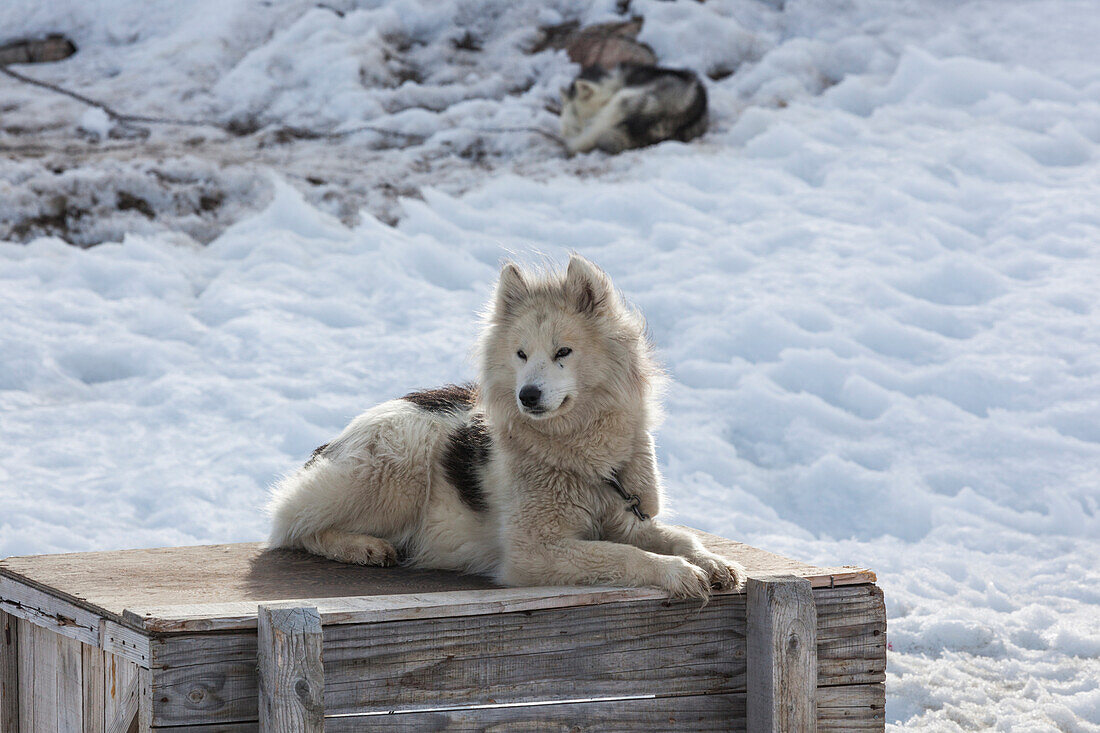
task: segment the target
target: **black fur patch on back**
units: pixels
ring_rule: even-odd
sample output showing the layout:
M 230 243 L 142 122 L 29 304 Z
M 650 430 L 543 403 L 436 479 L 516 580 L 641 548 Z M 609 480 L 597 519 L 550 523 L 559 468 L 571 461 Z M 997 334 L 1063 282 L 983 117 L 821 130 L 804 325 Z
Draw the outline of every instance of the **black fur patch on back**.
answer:
M 400 398 L 411 402 L 421 408 L 430 412 L 443 413 L 454 413 L 471 409 L 476 399 L 477 389 L 476 385 L 471 383 L 460 385 L 451 384 L 440 388 L 413 392 Z
M 685 82 L 691 82 L 697 78 L 694 72 L 684 69 L 676 69 L 649 65 L 630 63 L 624 63 L 619 65 L 623 73 L 624 85 L 629 86 L 641 86 L 665 77 L 675 77 Z
M 688 107 L 679 112 L 659 111 L 655 114 L 631 114 L 620 124 L 635 145 L 650 145 L 669 139 L 687 142 L 705 132 L 707 124 L 707 96 L 705 88 L 694 72 L 684 69 L 676 69 L 647 65 L 625 63 L 620 65 L 624 86 L 629 87 L 644 87 L 654 84 L 658 97 L 674 94 L 678 97 L 687 93 Z M 669 89 L 669 83 L 676 79 L 677 89 Z
M 303 467 L 307 468 L 314 464 L 320 456 L 322 456 L 330 444 L 327 443 L 315 448 L 310 457 Z
M 578 75 L 576 79 L 582 79 L 597 82 L 606 77 L 608 73 L 603 67 L 596 65 L 584 67 Z
M 442 458 L 442 465 L 448 479 L 457 490 L 461 499 L 471 510 L 479 512 L 487 510 L 488 506 L 482 487 L 481 476 L 481 469 L 488 461 L 491 448 L 491 440 L 481 415 L 474 414 L 468 422 L 452 432 Z

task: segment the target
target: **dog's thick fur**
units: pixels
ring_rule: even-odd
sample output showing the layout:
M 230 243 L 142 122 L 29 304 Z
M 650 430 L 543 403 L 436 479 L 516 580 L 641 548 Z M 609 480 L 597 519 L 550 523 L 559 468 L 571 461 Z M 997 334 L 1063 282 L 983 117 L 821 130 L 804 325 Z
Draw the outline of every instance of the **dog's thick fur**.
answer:
M 629 63 L 623 63 L 608 71 L 595 67 L 585 69 L 571 85 L 562 89 L 561 130 L 570 153 L 587 152 L 597 148 L 609 153 L 651 145 L 666 140 L 688 141 L 705 133 L 708 123 L 706 90 L 698 77 L 692 71 Z
M 640 509 L 651 517 L 661 510 L 661 486 L 650 431 L 657 417 L 657 390 L 664 377 L 652 359 L 641 316 L 623 302 L 602 270 L 574 255 L 565 274 L 534 275 L 508 263 L 503 269 L 480 341 L 480 386 L 454 386 L 413 394 L 381 404 L 357 417 L 334 441 L 316 450 L 306 465 L 277 484 L 269 508 L 273 522 L 269 546 L 301 548 L 343 562 L 391 566 L 401 557 L 411 566 L 485 573 L 508 585 L 593 584 L 660 587 L 677 597 L 706 597 L 712 587 L 733 588 L 744 582 L 743 568 L 704 549 L 691 534 L 655 519 L 640 520 L 607 482 L 613 476 L 641 500 Z

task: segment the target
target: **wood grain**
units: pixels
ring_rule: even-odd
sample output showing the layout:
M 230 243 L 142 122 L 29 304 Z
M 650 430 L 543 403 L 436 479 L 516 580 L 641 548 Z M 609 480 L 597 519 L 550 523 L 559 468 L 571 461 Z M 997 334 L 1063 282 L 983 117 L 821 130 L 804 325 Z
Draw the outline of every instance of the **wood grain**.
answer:
M 817 650 L 816 636 L 817 616 L 812 589 L 807 581 L 791 576 L 779 576 L 768 579 L 749 578 L 746 587 L 746 613 L 747 690 L 746 723 L 748 733 L 784 733 L 788 731 L 803 731 L 810 733 L 816 730 Z
M 138 679 L 138 711 L 136 719 L 136 733 L 146 733 L 152 729 L 152 673 L 150 669 L 135 665 L 136 674 Z M 132 723 L 131 730 L 135 727 Z
M 443 571 L 364 567 L 337 563 L 307 553 L 284 550 L 265 551 L 260 543 L 238 544 L 14 557 L 0 561 L 0 598 L 10 598 L 6 582 L 37 590 L 94 616 L 137 628 L 142 614 L 125 616 L 125 610 L 191 606 L 198 597 L 209 603 L 240 603 L 254 623 L 258 603 L 309 599 L 312 606 L 315 599 L 367 596 L 410 595 L 498 588 L 486 578 Z M 787 573 L 809 578 L 815 587 L 874 582 L 874 573 L 858 567 L 821 568 L 692 529 L 708 548 L 742 562 L 751 574 Z M 99 631 L 95 622 L 86 625 L 91 634 Z M 554 597 L 556 588 L 544 592 Z M 90 637 L 79 640 L 95 643 Z M 68 613 L 79 624 L 84 622 Z
M 104 653 L 99 649 L 81 644 L 83 693 L 82 697 L 84 729 L 86 733 L 103 733 L 105 724 L 104 716 L 105 684 Z
M 311 605 L 319 610 L 323 625 L 376 623 L 386 621 L 481 615 L 601 604 L 629 600 L 664 599 L 666 594 L 655 589 L 641 588 L 615 588 L 584 586 L 555 586 L 557 587 L 499 588 L 475 591 L 457 591 L 379 596 L 302 599 L 291 602 Z M 140 622 L 146 632 L 161 634 L 202 631 L 244 630 L 256 628 L 257 603 L 222 603 L 179 606 L 127 611 L 141 615 Z
M 34 711 L 35 731 L 55 731 L 58 718 L 57 702 L 58 636 L 50 631 L 38 626 L 28 625 L 34 636 L 32 685 L 33 693 L 32 703 Z
M 304 733 L 322 733 L 324 729 L 324 673 L 322 663 L 323 640 L 320 618 L 316 608 L 264 604 L 259 609 L 257 637 L 258 651 L 259 721 L 263 731 L 300 731 Z
M 94 613 L 33 585 L 0 575 L 0 610 L 39 626 L 84 643 L 98 645 L 99 617 Z
M 109 733 L 127 733 L 139 715 L 142 692 L 141 686 L 140 667 L 132 662 L 110 654 L 104 654 L 105 688 L 104 708 L 105 730 Z
M 476 732 L 509 730 L 518 731 L 567 731 L 571 733 L 635 733 L 642 731 L 718 732 L 744 730 L 737 722 L 744 719 L 744 693 L 722 694 L 583 702 L 515 707 L 496 707 L 461 710 L 446 710 L 363 717 L 327 718 L 325 730 L 329 733 L 350 733 L 367 730 L 383 733 L 417 733 L 421 731 Z
M 0 561 L 0 622 L 8 615 L 14 623 L 13 647 L 5 678 L 21 677 L 14 694 L 0 696 L 0 712 L 14 710 L 24 730 L 78 729 L 129 732 L 172 723 L 208 731 L 255 727 L 258 719 L 256 614 L 261 603 L 286 601 L 317 606 L 324 628 L 324 671 L 334 703 L 331 712 L 415 710 L 371 719 L 450 730 L 480 730 L 511 721 L 525 725 L 538 719 L 506 712 L 423 712 L 425 706 L 522 702 L 523 708 L 484 708 L 499 711 L 544 708 L 548 720 L 565 722 L 572 713 L 554 702 L 579 696 L 637 695 L 639 688 L 698 707 L 701 714 L 719 704 L 710 697 L 744 701 L 746 683 L 745 596 L 718 594 L 706 608 L 667 602 L 657 589 L 577 587 L 500 588 L 485 579 L 446 572 L 354 567 L 293 551 L 265 552 L 258 543 L 14 558 Z M 809 580 L 817 607 L 818 724 L 823 727 L 882 730 L 882 704 L 868 698 L 885 678 L 885 609 L 872 572 L 856 567 L 820 568 L 699 532 L 706 546 L 745 565 L 753 577 L 790 573 Z M 592 716 L 591 730 L 616 730 L 599 719 L 600 711 L 628 701 L 576 703 Z M 329 717 L 327 727 L 351 725 L 356 718 Z M 79 679 L 76 705 L 70 680 Z
M 132 629 L 102 618 L 94 612 L 54 595 L 49 591 L 6 576 L 0 576 L 0 611 L 60 635 L 87 645 L 105 649 L 148 667 L 148 636 L 144 632 Z
M 147 668 L 150 662 L 150 636 L 142 631 L 138 631 L 110 620 L 101 619 L 99 625 L 99 647 L 105 652 L 119 656 Z
M 869 685 L 848 685 L 819 687 L 816 694 L 818 731 L 883 731 L 885 726 L 885 685 L 881 683 Z
M 652 600 L 567 609 L 549 609 L 492 616 L 323 627 L 327 712 L 362 712 L 368 704 L 384 710 L 449 700 L 459 704 L 528 700 L 569 698 L 582 691 L 585 696 L 668 692 L 670 683 L 689 693 L 745 689 L 744 595 L 714 597 L 704 609 L 695 603 Z M 256 636 L 248 632 L 164 636 L 152 642 L 155 725 L 257 720 Z M 875 683 L 885 680 L 885 611 L 881 591 L 873 585 L 814 590 L 818 605 L 818 675 L 820 684 Z M 857 650 L 862 657 L 850 664 L 834 656 L 840 648 Z M 519 683 L 541 675 L 528 691 Z M 856 634 L 841 645 L 836 634 Z M 510 681 L 503 667 L 515 671 L 516 681 Z M 408 688 L 393 693 L 389 688 L 402 685 Z M 494 678 L 494 664 L 502 669 Z M 561 679 L 549 674 L 556 669 Z
M 85 728 L 83 718 L 83 679 L 81 643 L 64 636 L 53 634 L 58 651 L 56 670 L 56 730 L 60 733 L 82 733 Z
M 19 619 L 0 610 L 0 731 L 19 731 L 19 726 Z
M 20 731 L 36 731 L 34 700 L 35 653 L 34 648 L 36 639 L 35 625 L 21 621 L 17 626 L 18 635 L 19 657 L 18 661 L 20 682 L 18 691 L 19 697 L 19 707 Z
M 326 733 L 356 733 L 360 731 L 433 731 L 453 733 L 496 733 L 506 730 L 566 731 L 581 733 L 618 733 L 651 730 L 745 731 L 745 692 L 727 694 L 641 700 L 599 701 L 517 707 L 498 707 L 463 710 L 440 710 L 369 716 L 327 717 L 325 723 Z M 885 692 L 882 684 L 818 688 L 818 732 L 883 731 Z M 256 720 L 237 723 L 155 728 L 168 733 L 256 733 L 260 730 Z

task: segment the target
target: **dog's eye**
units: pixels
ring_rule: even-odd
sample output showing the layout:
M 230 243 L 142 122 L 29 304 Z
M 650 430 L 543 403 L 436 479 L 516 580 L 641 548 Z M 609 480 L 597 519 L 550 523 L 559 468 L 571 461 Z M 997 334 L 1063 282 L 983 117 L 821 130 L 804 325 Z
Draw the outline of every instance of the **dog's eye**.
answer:
M 572 349 L 568 347 L 561 347 L 556 353 L 554 359 L 560 359 L 565 357 L 572 353 Z
M 518 350 L 516 353 L 517 357 L 521 359 L 522 361 L 526 361 L 527 360 L 527 356 L 523 350 Z

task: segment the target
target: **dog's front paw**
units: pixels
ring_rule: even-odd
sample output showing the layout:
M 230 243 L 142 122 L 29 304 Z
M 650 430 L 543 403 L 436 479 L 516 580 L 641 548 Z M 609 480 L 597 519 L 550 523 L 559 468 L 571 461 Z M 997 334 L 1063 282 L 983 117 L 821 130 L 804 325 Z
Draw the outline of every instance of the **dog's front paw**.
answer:
M 699 567 L 679 557 L 669 557 L 665 569 L 664 576 L 660 585 L 668 592 L 671 597 L 680 598 L 708 598 L 710 594 L 710 582 L 705 571 Z
M 739 563 L 727 559 L 719 555 L 705 551 L 690 558 L 690 562 L 697 566 L 705 572 L 708 578 L 708 584 L 711 588 L 721 590 L 741 590 L 747 577 L 745 569 Z

